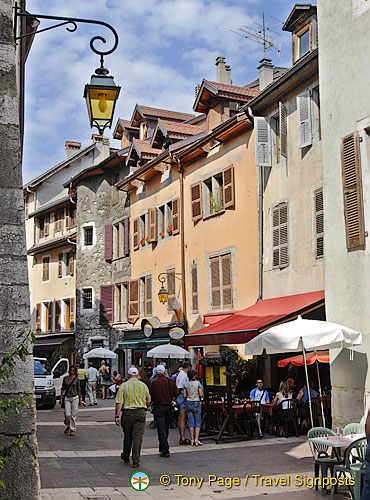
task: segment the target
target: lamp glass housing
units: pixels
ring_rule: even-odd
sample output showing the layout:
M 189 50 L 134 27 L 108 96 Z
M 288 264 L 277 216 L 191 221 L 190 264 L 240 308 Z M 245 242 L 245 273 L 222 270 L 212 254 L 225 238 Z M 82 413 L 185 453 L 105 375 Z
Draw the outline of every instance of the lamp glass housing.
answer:
M 97 127 L 101 135 L 106 127 L 111 128 L 115 106 L 118 97 L 120 92 L 120 87 L 116 86 L 112 76 L 102 75 L 98 75 L 94 74 L 91 78 L 90 84 L 85 85 L 84 94 L 86 101 L 89 117 L 91 127 Z
M 168 291 L 162 286 L 159 292 L 158 293 L 158 297 L 161 303 L 164 304 L 168 301 Z

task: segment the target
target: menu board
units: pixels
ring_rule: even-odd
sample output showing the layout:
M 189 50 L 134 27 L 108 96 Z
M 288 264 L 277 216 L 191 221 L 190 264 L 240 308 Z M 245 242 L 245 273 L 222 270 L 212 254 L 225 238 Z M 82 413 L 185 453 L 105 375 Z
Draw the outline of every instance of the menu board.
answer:
M 205 377 L 206 385 L 209 386 L 226 386 L 226 376 L 225 374 L 226 370 L 226 366 L 206 366 L 205 369 Z

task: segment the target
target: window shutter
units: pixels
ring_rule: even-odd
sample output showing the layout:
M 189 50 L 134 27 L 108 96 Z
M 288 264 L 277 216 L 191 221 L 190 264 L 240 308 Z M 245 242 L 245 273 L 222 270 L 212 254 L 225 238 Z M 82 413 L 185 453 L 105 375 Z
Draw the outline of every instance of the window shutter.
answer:
M 191 192 L 192 215 L 192 220 L 193 222 L 197 222 L 198 220 L 202 219 L 202 188 L 201 183 L 200 181 L 190 186 Z
M 284 204 L 277 207 L 273 210 L 273 226 L 272 230 L 273 250 L 273 268 L 280 268 L 287 267 L 289 263 L 288 242 L 288 204 Z
M 69 207 L 66 207 L 65 212 L 66 228 L 67 229 L 69 229 L 71 226 L 70 209 Z
M 55 329 L 56 331 L 60 331 L 61 329 L 61 301 L 59 300 L 57 301 L 55 301 Z
M 41 330 L 41 303 L 40 303 L 36 305 L 36 332 L 40 332 Z
M 47 331 L 52 331 L 53 329 L 53 302 L 49 302 L 48 305 L 47 314 L 48 312 L 48 326 Z
M 298 126 L 298 142 L 299 148 L 303 148 L 312 144 L 311 116 L 311 100 L 309 91 L 306 91 L 301 94 L 297 96 Z
M 222 305 L 223 309 L 226 308 L 232 308 L 233 301 L 232 292 L 232 285 L 231 262 L 231 256 L 232 255 L 229 254 L 221 256 L 222 281 Z
M 157 226 L 157 209 L 155 208 L 150 208 L 148 212 L 149 225 L 148 238 L 148 243 L 152 243 L 157 241 L 157 235 L 158 231 Z
M 172 305 L 176 297 L 175 270 L 176 269 L 169 269 L 171 270 L 167 270 L 167 288 L 168 294 L 167 309 L 168 313 L 172 312 Z
M 50 216 L 48 215 L 49 216 L 45 216 L 44 221 L 44 236 L 48 236 L 49 234 L 49 228 L 50 220 Z
M 219 309 L 221 306 L 220 282 L 220 273 L 219 258 L 218 256 L 211 259 L 210 258 L 211 278 L 211 297 L 212 309 Z
M 69 272 L 70 276 L 73 276 L 74 272 L 74 253 L 72 252 L 70 252 L 69 257 Z
M 365 244 L 363 204 L 362 183 L 360 165 L 359 139 L 357 131 L 342 139 L 341 146 L 342 180 L 343 184 L 344 212 L 347 249 L 357 248 Z
M 255 161 L 256 165 L 263 166 L 272 166 L 271 151 L 271 140 L 270 125 L 268 119 L 261 117 L 254 117 L 255 141 Z
M 129 283 L 129 305 L 128 318 L 129 322 L 133 323 L 137 322 L 136 321 L 139 317 L 139 280 L 131 280 Z
M 28 194 L 25 198 L 25 219 L 28 220 L 29 216 L 28 218 L 29 210 L 29 198 Z
M 287 158 L 288 151 L 287 142 L 287 110 L 285 106 L 280 102 L 279 103 L 279 121 L 280 121 L 279 125 L 280 135 L 279 139 L 280 143 L 280 147 L 279 148 L 281 156 Z
M 133 249 L 136 250 L 139 248 L 139 218 L 135 218 L 133 221 Z
M 111 225 L 105 225 L 105 250 L 104 257 L 106 261 L 111 261 L 113 257 L 113 226 Z
M 179 198 L 175 198 L 172 202 L 172 218 L 173 232 L 172 230 L 173 235 L 179 234 L 180 232 L 180 216 L 179 218 L 180 212 L 180 200 Z
M 197 313 L 199 309 L 198 304 L 198 278 L 197 265 L 193 265 L 191 268 L 191 286 L 192 300 L 191 304 L 192 304 L 191 308 L 193 313 Z
M 100 322 L 104 324 L 106 322 L 112 323 L 113 321 L 114 289 L 114 285 L 104 285 L 100 286 Z
M 49 257 L 45 257 L 47 258 L 43 258 L 42 263 L 43 263 L 42 276 L 42 281 L 48 281 L 49 279 L 49 261 L 50 261 Z
M 145 315 L 150 316 L 152 315 L 152 277 L 153 276 L 149 275 L 145 277 L 145 292 L 144 290 L 145 296 Z
M 125 218 L 123 222 L 124 224 L 124 256 L 129 256 L 130 251 L 129 238 L 129 217 Z
M 235 202 L 234 174 L 234 167 L 231 165 L 223 169 L 222 173 L 223 187 L 223 198 L 224 208 L 226 209 L 234 206 Z
M 61 278 L 63 275 L 63 255 L 61 252 L 58 256 L 58 278 Z
M 315 197 L 314 201 L 315 205 L 315 230 L 316 252 L 316 257 L 322 257 L 324 253 L 324 221 L 323 198 L 323 190 L 322 189 L 315 191 Z
M 75 298 L 71 298 L 70 301 L 70 330 L 74 330 L 75 326 L 75 320 L 76 322 L 75 313 Z

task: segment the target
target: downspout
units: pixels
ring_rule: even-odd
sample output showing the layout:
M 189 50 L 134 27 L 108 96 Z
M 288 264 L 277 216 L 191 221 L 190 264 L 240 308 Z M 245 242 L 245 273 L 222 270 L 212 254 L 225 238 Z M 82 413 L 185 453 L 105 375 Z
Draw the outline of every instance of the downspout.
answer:
M 259 289 L 258 296 L 256 302 L 262 299 L 263 293 L 263 170 L 264 166 L 259 166 L 258 169 L 258 228 L 259 250 Z M 254 116 L 251 107 L 247 107 L 247 113 L 248 117 L 254 125 Z

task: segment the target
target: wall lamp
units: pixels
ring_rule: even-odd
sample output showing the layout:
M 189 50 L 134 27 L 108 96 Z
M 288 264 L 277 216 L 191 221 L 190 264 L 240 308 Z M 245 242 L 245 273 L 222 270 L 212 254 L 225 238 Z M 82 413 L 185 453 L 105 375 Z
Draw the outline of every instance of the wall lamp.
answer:
M 158 293 L 158 297 L 161 303 L 163 304 L 167 303 L 168 299 L 168 292 L 166 288 L 164 287 L 164 283 L 169 275 L 173 276 L 181 281 L 182 281 L 182 274 L 180 273 L 171 273 L 163 272 L 165 273 L 160 273 L 158 276 L 158 280 L 159 280 L 161 284 L 161 288 Z

